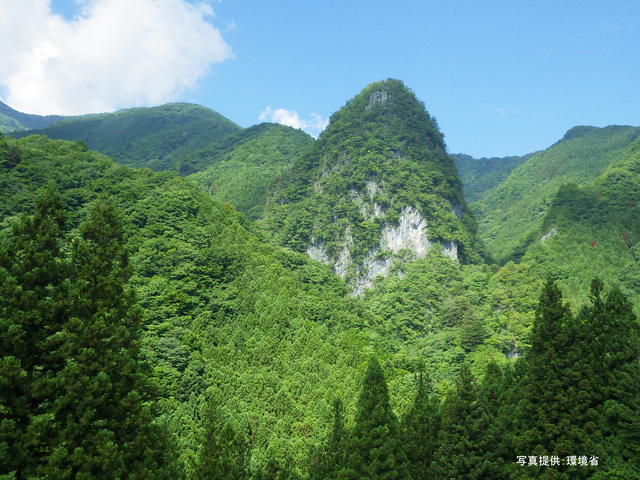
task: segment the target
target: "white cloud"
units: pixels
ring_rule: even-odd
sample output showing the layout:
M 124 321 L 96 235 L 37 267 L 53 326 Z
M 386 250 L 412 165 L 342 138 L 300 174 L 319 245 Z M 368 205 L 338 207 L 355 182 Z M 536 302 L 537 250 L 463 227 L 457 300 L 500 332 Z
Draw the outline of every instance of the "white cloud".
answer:
M 0 67 L 0 89 L 4 96 L 3 100 L 15 109 L 28 113 L 49 114 L 74 114 L 109 111 L 125 106 L 153 105 L 177 99 L 183 91 L 195 87 L 198 80 L 210 72 L 211 66 L 233 56 L 231 50 L 219 31 L 206 20 L 214 14 L 208 3 L 189 3 L 184 0 L 76 0 L 82 7 L 82 14 L 69 22 L 50 11 L 50 0 L 0 0 L 0 44 L 6 47 Z
M 300 117 L 296 111 L 281 108 L 273 110 L 268 106 L 258 117 L 259 120 L 282 124 L 295 128 L 304 130 L 311 135 L 317 138 L 320 133 L 325 129 L 328 124 L 329 120 L 324 120 L 318 115 L 314 113 L 309 114 L 312 120 L 308 121 L 300 118 Z

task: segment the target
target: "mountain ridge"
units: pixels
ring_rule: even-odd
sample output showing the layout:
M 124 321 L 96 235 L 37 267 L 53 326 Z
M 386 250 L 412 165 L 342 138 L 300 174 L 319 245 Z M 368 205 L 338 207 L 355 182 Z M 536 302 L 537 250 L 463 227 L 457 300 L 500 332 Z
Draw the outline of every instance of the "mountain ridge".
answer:
M 431 246 L 437 244 L 453 259 L 469 260 L 479 258 L 481 248 L 475 236 L 473 215 L 467 210 L 454 162 L 447 154 L 443 136 L 424 106 L 401 81 L 390 79 L 370 84 L 331 117 L 328 126 L 311 148 L 293 166 L 289 177 L 281 181 L 265 211 L 264 225 L 273 233 L 275 241 L 299 251 L 306 251 L 311 257 L 333 265 L 334 271 L 352 285 L 355 293 L 360 294 L 378 274 L 387 275 L 395 265 L 405 263 L 401 259 L 406 249 L 410 257 L 423 257 Z
M 9 133 L 23 130 L 43 128 L 50 124 L 72 117 L 59 115 L 49 115 L 43 116 L 39 115 L 22 113 L 12 108 L 6 104 L 0 101 L 0 130 L 4 133 Z
M 536 154 L 517 167 L 498 185 L 491 190 L 482 198 L 471 205 L 477 217 L 481 235 L 489 253 L 498 261 L 521 257 L 528 244 L 532 241 L 553 197 L 562 183 L 572 182 L 582 186 L 587 185 L 606 170 L 640 134 L 640 127 L 620 126 L 611 126 L 602 128 L 578 126 L 570 129 L 564 137 L 547 149 Z
M 83 140 L 90 149 L 95 150 L 112 157 L 121 164 L 136 167 L 147 167 L 157 171 L 171 169 L 176 169 L 176 157 L 190 153 L 241 129 L 238 125 L 211 109 L 194 104 L 184 103 L 171 103 L 155 107 L 140 107 L 120 110 L 116 112 L 71 118 L 49 125 L 42 129 L 13 132 L 12 137 L 21 138 L 32 134 L 45 135 L 54 139 L 74 141 Z

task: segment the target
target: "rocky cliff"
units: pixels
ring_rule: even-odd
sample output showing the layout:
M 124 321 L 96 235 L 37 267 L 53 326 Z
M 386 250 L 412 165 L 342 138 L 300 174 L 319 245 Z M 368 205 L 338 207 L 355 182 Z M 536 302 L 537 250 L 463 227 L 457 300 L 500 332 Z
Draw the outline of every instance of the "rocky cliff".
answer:
M 435 246 L 454 261 L 467 261 L 479 258 L 481 249 L 476 234 L 475 220 L 466 207 L 454 162 L 449 156 L 437 124 L 410 90 L 397 80 L 388 80 L 370 85 L 331 117 L 330 124 L 310 151 L 295 164 L 289 177 L 284 178 L 272 196 L 263 221 L 267 228 L 278 242 L 308 254 L 312 258 L 332 265 L 334 271 L 350 284 L 354 294 L 360 294 L 371 285 L 376 276 L 396 272 L 401 275 L 403 263 L 426 256 L 427 251 Z

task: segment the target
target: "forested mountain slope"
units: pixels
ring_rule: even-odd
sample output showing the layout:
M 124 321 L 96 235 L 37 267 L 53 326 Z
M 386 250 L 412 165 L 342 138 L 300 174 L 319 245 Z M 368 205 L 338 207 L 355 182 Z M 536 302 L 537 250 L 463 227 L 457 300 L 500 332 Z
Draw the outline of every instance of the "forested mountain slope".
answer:
M 276 242 L 332 265 L 334 271 L 351 285 L 355 293 L 362 293 L 378 274 L 387 275 L 394 265 L 402 265 L 404 257 L 415 258 L 424 257 L 431 246 L 436 245 L 452 258 L 459 258 L 463 261 L 478 261 L 483 252 L 477 239 L 475 221 L 466 206 L 454 162 L 446 153 L 442 135 L 420 101 L 398 79 L 370 84 L 331 117 L 329 125 L 311 149 L 296 161 L 289 176 L 283 177 L 266 209 L 263 223 Z
M 460 180 L 461 180 L 466 201 L 469 202 L 474 202 L 486 196 L 491 190 L 499 185 L 507 178 L 511 171 L 532 157 L 535 153 L 522 156 L 516 156 L 500 158 L 484 158 L 476 159 L 468 155 L 462 154 L 451 154 L 450 156 L 454 159 Z
M 221 205 L 173 172 L 154 173 L 118 165 L 101 154 L 87 151 L 85 145 L 33 136 L 18 140 L 1 138 L 0 225 L 4 236 L 9 235 L 9 225 L 19 214 L 32 212 L 38 187 L 47 185 L 58 189 L 66 209 L 68 236 L 74 239 L 92 204 L 102 193 L 113 197 L 121 213 L 125 242 L 133 270 L 130 285 L 136 289 L 138 304 L 142 310 L 142 353 L 152 366 L 162 399 L 163 425 L 177 434 L 182 458 L 189 461 L 199 447 L 200 416 L 202 407 L 221 408 L 222 421 L 230 420 L 243 439 L 248 428 L 256 467 L 269 454 L 276 458 L 292 457 L 298 464 L 306 458 L 308 447 L 323 437 L 329 425 L 330 406 L 336 394 L 344 397 L 348 415 L 352 415 L 362 373 L 370 354 L 376 352 L 381 360 L 393 363 L 387 340 L 375 332 L 375 319 L 364 305 L 348 296 L 346 286 L 324 266 L 303 255 L 264 244 L 254 226 L 228 206 Z M 402 362 L 388 374 L 392 390 L 405 399 L 413 387 L 403 379 L 411 363 Z
M 574 478 L 635 478 L 640 470 L 636 424 L 640 415 L 637 320 L 618 286 L 633 294 L 640 272 L 611 260 L 626 248 L 633 257 L 638 229 L 638 141 L 627 146 L 617 161 L 587 189 L 569 186 L 559 190 L 542 228 L 556 227 L 556 235 L 530 247 L 520 264 L 482 265 L 473 237 L 473 217 L 465 217 L 459 182 L 438 132 L 421 105 L 399 81 L 371 85 L 332 118 L 333 127 L 276 182 L 277 203 L 271 203 L 263 225 L 274 228 L 268 215 L 279 215 L 281 232 L 252 222 L 176 173 L 131 169 L 76 143 L 34 136 L 18 139 L 0 137 L 0 268 L 2 351 L 0 355 L 0 453 L 0 475 L 61 477 L 87 468 L 93 478 L 109 479 L 132 464 L 141 478 L 317 479 L 385 475 L 391 478 L 512 478 L 549 472 Z M 360 236 L 376 216 L 376 204 L 397 215 L 397 229 L 407 204 L 429 216 L 429 239 L 444 243 L 459 241 L 464 264 L 434 248 L 423 253 L 399 252 L 402 273 L 376 279 L 361 298 L 325 265 L 308 257 L 302 235 L 324 209 L 333 209 L 335 218 L 362 218 Z M 603 230 L 591 252 L 604 243 L 592 269 L 575 275 L 561 235 L 592 226 Z M 560 264 L 559 281 L 571 287 L 590 281 L 592 272 L 611 262 L 621 277 L 607 276 L 614 289 L 592 281 L 589 302 L 576 316 L 546 272 Z M 297 131 L 266 125 L 235 141 L 220 162 L 241 163 L 264 133 L 307 142 Z M 134 377 L 152 388 L 128 395 L 125 402 L 99 394 L 106 385 Z M 521 466 L 516 459 L 524 452 L 549 459 L 579 455 L 575 465 Z M 291 232 L 294 251 L 265 242 Z M 140 326 L 139 338 L 126 336 L 121 319 Z M 42 357 L 20 347 L 26 341 L 42 349 Z M 135 363 L 117 361 L 138 349 Z M 289 154 L 267 156 L 277 166 Z M 407 221 L 408 229 L 420 230 L 424 225 Z M 368 181 L 377 184 L 369 203 Z M 106 328 L 104 319 L 116 322 L 119 328 Z M 25 324 L 33 335 L 19 336 Z
M 235 209 L 244 213 L 252 220 L 260 218 L 267 199 L 269 188 L 284 175 L 288 175 L 293 161 L 314 144 L 314 139 L 301 130 L 278 124 L 262 123 L 233 134 L 181 159 L 180 171 L 197 171 L 188 178 L 195 183 L 204 191 L 217 200 L 231 203 Z
M 100 194 L 112 196 L 120 212 L 126 246 L 133 271 L 128 285 L 135 288 L 142 317 L 142 354 L 153 368 L 153 377 L 161 396 L 162 425 L 177 435 L 179 454 L 188 464 L 200 447 L 201 409 L 212 407 L 223 423 L 229 420 L 242 438 L 248 428 L 256 468 L 269 458 L 290 459 L 303 471 L 310 446 L 320 443 L 330 426 L 331 405 L 336 394 L 343 399 L 349 422 L 355 413 L 359 383 L 369 357 L 375 353 L 382 363 L 397 412 L 408 409 L 414 390 L 411 378 L 421 361 L 428 366 L 436 383 L 445 389 L 467 357 L 477 373 L 491 360 L 506 362 L 505 354 L 525 348 L 541 277 L 529 267 L 510 265 L 500 270 L 481 266 L 462 269 L 459 263 L 436 251 L 406 266 L 406 278 L 390 277 L 376 288 L 368 302 L 347 295 L 350 290 L 329 268 L 303 254 L 266 244 L 258 227 L 227 206 L 219 204 L 174 172 L 153 173 L 115 164 L 112 160 L 86 149 L 86 145 L 31 136 L 19 140 L 0 138 L 0 227 L 3 236 L 9 235 L 9 225 L 21 214 L 32 212 L 38 188 L 46 185 L 58 189 L 66 211 L 66 236 L 72 241 Z
M 23 113 L 15 110 L 2 102 L 0 102 L 0 132 L 7 133 L 24 130 L 43 128 L 50 124 L 57 122 L 70 117 L 66 117 L 58 115 L 51 115 L 43 116 Z
M 182 103 L 173 103 L 157 107 L 125 109 L 112 113 L 82 116 L 58 122 L 42 129 L 14 133 L 13 137 L 20 138 L 32 134 L 45 135 L 50 138 L 74 141 L 83 140 L 89 148 L 114 158 L 119 163 L 135 167 L 148 167 L 155 171 L 168 170 L 179 170 L 177 159 L 241 129 L 241 127 L 214 111 L 198 105 Z
M 576 305 L 587 303 L 586 286 L 589 277 L 598 276 L 610 284 L 619 286 L 622 291 L 633 300 L 636 305 L 640 304 L 640 270 L 639 266 L 640 226 L 640 138 L 631 143 L 620 155 L 618 159 L 590 184 L 581 187 L 574 183 L 563 184 L 553 198 L 536 236 L 523 257 L 524 261 L 552 267 L 559 282 L 565 286 Z
M 640 127 L 611 126 L 606 128 L 586 127 L 576 127 L 568 131 L 564 138 L 545 151 L 536 154 L 511 172 L 509 176 L 483 198 L 472 205 L 478 221 L 479 231 L 490 255 L 497 261 L 521 257 L 527 245 L 536 234 L 550 206 L 551 200 L 562 183 L 573 182 L 580 186 L 588 185 L 610 165 L 616 161 L 625 150 L 640 134 Z

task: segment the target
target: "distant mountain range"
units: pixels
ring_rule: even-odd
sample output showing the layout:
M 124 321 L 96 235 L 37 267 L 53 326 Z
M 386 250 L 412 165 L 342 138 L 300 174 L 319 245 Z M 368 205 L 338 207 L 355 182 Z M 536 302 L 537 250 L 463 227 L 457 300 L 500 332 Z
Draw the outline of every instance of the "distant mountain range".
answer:
M 415 225 L 429 224 L 429 235 L 415 244 L 439 242 L 450 255 L 481 255 L 484 248 L 491 259 L 500 263 L 522 258 L 540 234 L 559 187 L 567 183 L 588 186 L 616 162 L 640 134 L 640 127 L 614 126 L 603 128 L 581 126 L 571 129 L 560 141 L 545 150 L 518 157 L 475 159 L 465 154 L 447 154 L 439 132 L 427 113 L 422 120 L 415 98 L 391 81 L 371 85 L 331 117 L 331 123 L 317 142 L 303 131 L 276 124 L 261 124 L 245 129 L 209 108 L 177 102 L 156 107 L 127 109 L 116 112 L 75 117 L 26 115 L 0 103 L 0 127 L 17 139 L 37 133 L 56 139 L 86 142 L 87 147 L 110 156 L 123 165 L 149 168 L 155 171 L 171 170 L 187 176 L 218 201 L 227 201 L 254 221 L 264 217 L 277 241 L 333 264 L 336 272 L 368 285 L 378 272 L 388 272 L 391 264 L 387 254 L 408 247 L 414 254 L 422 249 L 402 242 L 386 250 L 383 232 L 392 224 L 403 225 L 414 215 Z M 286 228 L 277 227 L 281 214 L 276 205 L 287 205 Z M 307 215 L 314 211 L 314 220 L 293 219 L 301 210 Z M 440 221 L 448 216 L 442 208 L 453 213 L 457 220 Z M 366 255 L 381 256 L 362 263 Z M 355 212 L 346 212 L 352 204 Z
M 178 169 L 178 158 L 204 147 L 215 141 L 240 130 L 242 128 L 211 109 L 192 104 L 172 103 L 157 107 L 124 109 L 113 113 L 99 114 L 65 119 L 38 129 L 11 133 L 14 137 L 19 138 L 32 134 L 47 135 L 49 138 L 74 141 L 83 140 L 89 148 L 110 156 L 120 163 L 135 167 L 147 167 L 157 171 L 171 169 Z
M 51 124 L 62 120 L 68 117 L 57 115 L 50 115 L 44 116 L 22 113 L 15 110 L 4 103 L 0 101 L 0 132 L 8 133 L 32 129 L 38 129 L 43 128 Z
M 372 429 L 371 439 L 399 432 L 408 456 L 427 440 L 434 460 L 411 460 L 418 478 L 515 478 L 524 473 L 515 456 L 538 450 L 599 456 L 598 478 L 638 478 L 637 395 L 639 335 L 634 311 L 640 309 L 640 126 L 575 127 L 548 149 L 520 157 L 481 159 L 447 152 L 439 126 L 416 97 L 399 79 L 370 83 L 333 116 L 318 140 L 292 127 L 268 123 L 243 128 L 210 109 L 188 103 L 69 118 L 29 116 L 4 107 L 2 121 L 17 130 L 0 135 L 0 290 L 5 301 L 0 310 L 0 364 L 8 395 L 0 395 L 0 451 L 0 477 L 43 477 L 50 467 L 97 457 L 96 476 L 104 475 L 104 466 L 148 460 L 131 445 L 154 449 L 142 442 L 123 443 L 121 421 L 142 432 L 141 415 L 113 415 L 113 406 L 133 405 L 142 396 L 119 394 L 134 371 L 110 354 L 113 345 L 131 345 L 132 357 L 151 367 L 138 373 L 151 381 L 156 396 L 147 413 L 167 435 L 178 474 L 159 475 L 150 460 L 139 475 L 161 478 L 269 478 L 326 478 L 327 450 L 356 464 L 361 457 L 355 437 L 365 416 L 367 394 L 387 399 L 389 425 Z M 557 475 L 592 475 L 587 466 L 557 466 Z M 366 381 L 372 356 L 379 360 L 376 387 Z M 540 427 L 563 438 L 540 448 Z M 478 469 L 469 471 L 446 467 L 449 460 Z M 113 384 L 118 395 L 92 395 Z M 572 428 L 553 433 L 558 421 Z M 521 439 L 531 440 L 524 452 Z

